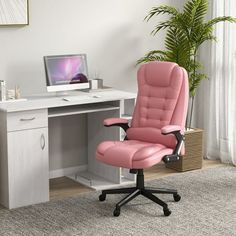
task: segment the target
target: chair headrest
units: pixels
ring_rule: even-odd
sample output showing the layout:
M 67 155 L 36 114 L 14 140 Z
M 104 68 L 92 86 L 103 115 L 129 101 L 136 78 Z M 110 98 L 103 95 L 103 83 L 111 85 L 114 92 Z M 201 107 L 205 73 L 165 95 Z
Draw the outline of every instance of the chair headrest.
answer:
M 171 62 L 165 62 L 153 61 L 146 64 L 143 64 L 140 68 L 141 71 L 140 72 L 143 70 L 145 81 L 150 85 L 164 87 L 168 86 L 170 83 L 172 75 L 173 77 L 173 72 L 176 70 L 180 70 L 180 68 L 178 65 L 178 64 Z

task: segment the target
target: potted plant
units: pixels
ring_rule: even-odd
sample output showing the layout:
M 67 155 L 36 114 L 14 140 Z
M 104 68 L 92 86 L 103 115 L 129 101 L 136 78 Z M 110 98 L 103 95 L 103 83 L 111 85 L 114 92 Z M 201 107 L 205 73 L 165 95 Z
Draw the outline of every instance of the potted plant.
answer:
M 143 57 L 138 60 L 138 64 L 155 60 L 162 61 L 168 61 L 175 62 L 187 70 L 189 81 L 189 91 L 190 99 L 187 119 L 186 124 L 186 129 L 191 127 L 193 111 L 194 99 L 198 88 L 202 80 L 207 78 L 207 75 L 201 72 L 202 64 L 199 60 L 198 55 L 200 46 L 205 42 L 211 40 L 217 40 L 213 34 L 213 26 L 221 21 L 236 22 L 234 18 L 227 16 L 217 17 L 208 21 L 205 20 L 208 9 L 208 0 L 190 0 L 185 3 L 182 11 L 180 11 L 174 7 L 166 5 L 162 5 L 157 7 L 153 7 L 145 18 L 146 22 L 155 16 L 167 14 L 169 19 L 158 23 L 150 34 L 155 35 L 161 30 L 167 30 L 165 40 L 165 50 L 154 50 L 149 52 Z M 202 158 L 202 131 L 198 129 L 186 132 L 186 155 L 177 163 L 169 165 L 179 170 L 201 168 Z M 182 164 L 177 168 L 180 163 L 184 161 L 184 157 L 189 163 L 185 169 Z M 192 135 L 196 140 L 191 141 L 187 139 L 191 139 Z M 195 162 L 198 163 L 194 166 L 188 165 Z M 191 148 L 189 149 L 187 144 L 190 143 Z M 198 147 L 198 150 L 194 149 L 194 146 Z M 197 159 L 193 161 L 193 155 Z M 192 149 L 191 154 L 189 151 Z

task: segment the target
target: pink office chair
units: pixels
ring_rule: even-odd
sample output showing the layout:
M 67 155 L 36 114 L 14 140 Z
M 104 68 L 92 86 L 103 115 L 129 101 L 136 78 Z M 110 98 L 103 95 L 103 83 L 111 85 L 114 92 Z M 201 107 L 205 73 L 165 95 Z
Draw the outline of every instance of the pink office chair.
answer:
M 140 194 L 163 207 L 164 216 L 169 216 L 172 212 L 168 209 L 168 205 L 153 194 L 173 194 L 174 201 L 178 202 L 181 198 L 177 191 L 172 189 L 152 189 L 144 187 L 144 180 L 143 169 L 148 168 L 157 164 L 163 160 L 165 163 L 179 160 L 179 155 L 184 153 L 183 139 L 184 127 L 186 118 L 188 101 L 188 79 L 186 71 L 175 63 L 167 62 L 159 62 L 155 61 L 142 65 L 138 72 L 138 95 L 130 128 L 128 124 L 128 120 L 120 118 L 109 118 L 104 121 L 104 125 L 108 127 L 113 126 L 118 126 L 124 129 L 126 136 L 124 141 L 106 141 L 99 144 L 96 151 L 96 159 L 109 165 L 126 168 L 130 169 L 130 173 L 137 174 L 136 187 L 103 190 L 99 198 L 100 201 L 104 201 L 107 194 L 116 194 L 127 193 L 128 195 L 116 204 L 113 216 L 119 216 L 121 207 L 129 202 Z

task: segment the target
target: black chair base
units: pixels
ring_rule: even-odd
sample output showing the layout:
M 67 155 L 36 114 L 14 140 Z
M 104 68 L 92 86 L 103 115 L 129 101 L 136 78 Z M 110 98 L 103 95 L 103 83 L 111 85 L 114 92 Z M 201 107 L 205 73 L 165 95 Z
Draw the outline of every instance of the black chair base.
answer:
M 155 194 L 172 194 L 174 199 L 174 201 L 178 202 L 181 198 L 179 194 L 178 195 L 177 190 L 169 189 L 157 189 L 145 188 L 144 185 L 144 179 L 143 170 L 141 169 L 142 170 L 138 170 L 137 178 L 136 187 L 124 188 L 115 189 L 103 190 L 101 195 L 99 196 L 99 200 L 101 201 L 105 201 L 107 193 L 108 194 L 122 194 L 126 193 L 129 194 L 125 197 L 119 202 L 116 205 L 113 215 L 117 217 L 120 215 L 120 210 L 122 206 L 123 206 L 139 195 L 142 195 L 147 198 L 154 202 L 163 207 L 163 211 L 165 216 L 168 216 L 172 213 L 169 209 L 167 204 L 154 195 Z

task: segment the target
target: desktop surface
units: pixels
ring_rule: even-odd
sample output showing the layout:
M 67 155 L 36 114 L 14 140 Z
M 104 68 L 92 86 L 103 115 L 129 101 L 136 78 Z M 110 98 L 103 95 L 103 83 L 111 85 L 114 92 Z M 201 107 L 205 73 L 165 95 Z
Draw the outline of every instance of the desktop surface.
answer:
M 78 105 L 96 103 L 104 102 L 109 101 L 114 101 L 122 99 L 129 99 L 136 98 L 136 94 L 113 89 L 109 90 L 102 91 L 96 92 L 90 92 L 72 91 L 65 96 L 57 96 L 49 94 L 40 94 L 29 96 L 26 101 L 23 101 L 15 103 L 6 103 L 0 104 L 0 110 L 7 112 L 11 112 L 28 110 L 32 110 L 48 108 L 60 107 Z

